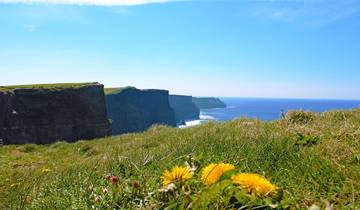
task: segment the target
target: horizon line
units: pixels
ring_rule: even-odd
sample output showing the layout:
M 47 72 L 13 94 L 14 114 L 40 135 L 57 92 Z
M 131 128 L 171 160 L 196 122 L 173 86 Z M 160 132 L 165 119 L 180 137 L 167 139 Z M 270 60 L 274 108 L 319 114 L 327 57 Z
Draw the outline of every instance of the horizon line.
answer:
M 360 103 L 360 97 L 359 99 L 351 98 L 316 98 L 308 97 L 310 98 L 302 97 L 292 97 L 294 98 L 288 97 L 283 97 L 271 96 L 267 97 L 263 96 L 259 97 L 257 96 L 251 97 L 253 96 L 195 96 L 195 95 L 192 97 L 206 97 L 225 98 L 233 98 L 252 99 L 268 99 L 289 100 L 329 100 L 348 101 L 359 101 Z M 170 95 L 172 95 L 171 93 Z

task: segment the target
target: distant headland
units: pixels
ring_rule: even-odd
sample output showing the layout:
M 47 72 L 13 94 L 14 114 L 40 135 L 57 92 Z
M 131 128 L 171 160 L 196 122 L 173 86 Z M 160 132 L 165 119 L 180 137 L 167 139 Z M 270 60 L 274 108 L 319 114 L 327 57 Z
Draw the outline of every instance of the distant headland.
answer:
M 43 84 L 11 86 L 0 86 L 0 138 L 4 144 L 23 144 L 27 143 L 46 144 L 61 140 L 72 142 L 83 139 L 91 139 L 119 134 L 143 131 L 156 124 L 175 126 L 186 120 L 199 119 L 200 109 L 219 108 L 226 106 L 219 98 L 197 98 L 190 96 L 170 95 L 168 90 L 145 89 L 141 90 L 134 87 L 112 88 L 105 88 L 101 83 L 93 83 L 77 83 Z

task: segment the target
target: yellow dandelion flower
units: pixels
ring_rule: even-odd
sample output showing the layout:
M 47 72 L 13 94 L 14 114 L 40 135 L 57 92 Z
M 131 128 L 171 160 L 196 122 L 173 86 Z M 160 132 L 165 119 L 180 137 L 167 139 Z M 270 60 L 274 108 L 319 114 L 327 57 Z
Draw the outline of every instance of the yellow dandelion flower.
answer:
M 244 173 L 240 173 L 231 177 L 231 179 L 235 185 L 237 185 L 241 188 L 246 190 L 247 191 L 252 195 L 260 197 L 267 196 L 271 196 L 275 195 L 278 188 L 278 187 L 269 182 L 267 179 L 257 174 Z
M 44 168 L 40 171 L 43 173 L 48 173 L 52 171 L 52 170 L 48 168 Z
M 162 177 L 161 175 L 161 177 L 163 185 L 166 186 L 177 181 L 183 182 L 191 178 L 192 177 L 190 169 L 186 167 L 184 167 L 174 166 L 171 171 L 165 170 Z
M 219 181 L 219 180 L 223 174 L 227 171 L 234 170 L 235 168 L 235 166 L 231 164 L 228 164 L 221 163 L 217 164 L 211 164 L 206 167 L 202 170 L 201 176 L 201 180 L 202 182 L 205 186 L 209 186 Z

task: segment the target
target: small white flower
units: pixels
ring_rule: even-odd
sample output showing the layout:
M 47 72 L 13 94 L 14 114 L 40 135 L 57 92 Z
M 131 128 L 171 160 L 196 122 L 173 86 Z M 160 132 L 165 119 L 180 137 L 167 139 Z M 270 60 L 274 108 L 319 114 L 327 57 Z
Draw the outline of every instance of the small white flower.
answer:
M 191 166 L 186 160 L 185 165 L 187 168 L 188 168 L 192 175 L 194 175 L 195 172 L 197 168 L 195 166 Z
M 166 192 L 173 191 L 176 187 L 177 186 L 173 183 L 170 183 L 170 184 L 166 186 L 159 190 L 159 192 Z

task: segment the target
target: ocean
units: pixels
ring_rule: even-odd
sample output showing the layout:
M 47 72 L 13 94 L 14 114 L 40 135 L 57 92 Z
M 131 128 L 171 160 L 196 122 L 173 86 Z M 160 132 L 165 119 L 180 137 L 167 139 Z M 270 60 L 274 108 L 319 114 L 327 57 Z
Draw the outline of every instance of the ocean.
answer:
M 242 117 L 253 118 L 268 121 L 275 120 L 281 118 L 281 114 L 285 113 L 289 110 L 302 110 L 318 112 L 322 112 L 332 110 L 360 108 L 360 100 L 332 100 L 310 99 L 275 99 L 253 98 L 220 98 L 227 106 L 227 108 L 209 109 L 205 109 L 201 110 L 200 119 L 186 122 L 186 127 L 200 124 L 212 120 L 218 121 L 222 122 Z

